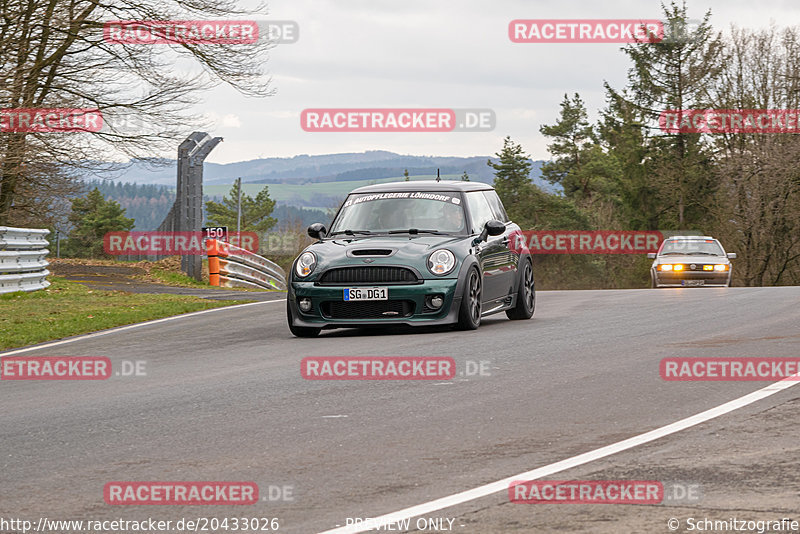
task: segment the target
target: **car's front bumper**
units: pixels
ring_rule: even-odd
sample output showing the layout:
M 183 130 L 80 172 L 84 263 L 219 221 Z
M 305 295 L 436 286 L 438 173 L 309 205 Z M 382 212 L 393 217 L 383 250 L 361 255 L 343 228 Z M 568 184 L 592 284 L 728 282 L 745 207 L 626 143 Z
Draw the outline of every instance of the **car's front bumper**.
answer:
M 714 272 L 716 271 L 683 271 L 679 272 L 659 271 L 654 271 L 653 274 L 657 287 L 690 287 L 695 285 L 710 286 L 728 286 L 730 281 L 731 274 L 730 271 Z
M 392 325 L 440 325 L 457 323 L 462 293 L 458 291 L 459 280 L 455 278 L 449 279 L 427 279 L 417 284 L 381 286 L 378 282 L 374 286 L 354 285 L 346 287 L 388 287 L 388 301 L 372 301 L 344 302 L 344 286 L 317 285 L 313 282 L 291 281 L 287 295 L 293 326 L 317 328 L 329 328 Z M 426 297 L 437 294 L 444 296 L 444 304 L 438 309 L 432 309 L 426 305 Z M 298 306 L 298 300 L 305 297 L 310 298 L 312 307 L 308 312 L 301 312 Z M 389 313 L 381 311 L 384 306 L 394 308 Z

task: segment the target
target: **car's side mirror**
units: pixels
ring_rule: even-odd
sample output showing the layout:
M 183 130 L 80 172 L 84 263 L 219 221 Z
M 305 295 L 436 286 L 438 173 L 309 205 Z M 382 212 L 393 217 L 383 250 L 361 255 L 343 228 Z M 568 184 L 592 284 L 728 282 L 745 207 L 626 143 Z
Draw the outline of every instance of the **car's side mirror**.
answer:
M 500 221 L 496 220 L 491 220 L 486 222 L 482 231 L 479 235 L 474 241 L 474 244 L 476 244 L 486 240 L 488 236 L 495 236 L 500 235 L 504 233 L 506 229 L 506 225 Z
M 652 253 L 647 253 L 647 258 L 650 259 L 656 259 L 657 254 L 650 252 Z
M 313 223 L 307 228 L 307 232 L 309 236 L 316 239 L 320 239 L 326 235 L 326 229 L 324 225 L 320 223 Z
M 485 231 L 491 236 L 495 236 L 503 234 L 507 228 L 503 222 L 496 220 L 489 220 L 485 225 Z
M 727 258 L 730 259 L 736 259 L 737 255 L 736 253 L 727 253 Z

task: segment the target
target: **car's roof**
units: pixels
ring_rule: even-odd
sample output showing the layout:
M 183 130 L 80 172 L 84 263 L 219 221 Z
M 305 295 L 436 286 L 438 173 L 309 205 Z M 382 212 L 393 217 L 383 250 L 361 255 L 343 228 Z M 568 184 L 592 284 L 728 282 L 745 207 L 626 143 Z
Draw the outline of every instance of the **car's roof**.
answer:
M 493 188 L 491 185 L 479 182 L 458 181 L 446 180 L 439 181 L 433 180 L 418 180 L 416 181 L 404 181 L 370 185 L 361 187 L 352 191 L 352 193 L 398 192 L 405 191 L 444 191 L 448 192 L 465 191 L 492 190 Z
M 665 239 L 670 240 L 715 240 L 717 239 L 710 236 L 690 235 L 678 235 L 674 236 L 671 236 Z

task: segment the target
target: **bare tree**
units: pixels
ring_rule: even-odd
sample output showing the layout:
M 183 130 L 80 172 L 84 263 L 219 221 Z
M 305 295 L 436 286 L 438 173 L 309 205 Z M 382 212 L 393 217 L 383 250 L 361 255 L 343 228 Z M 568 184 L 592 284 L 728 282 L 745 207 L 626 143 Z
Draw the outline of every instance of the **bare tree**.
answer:
M 715 135 L 715 143 L 719 161 L 718 171 L 721 185 L 716 200 L 717 233 L 728 239 L 726 245 L 740 255 L 734 274 L 741 283 L 748 286 L 795 284 L 800 280 L 800 168 L 796 165 L 800 155 L 800 138 L 795 133 L 727 133 Z M 774 26 L 764 30 L 755 31 L 733 28 L 728 48 L 730 60 L 714 88 L 715 108 L 724 109 L 800 109 L 800 28 L 778 30 Z
M 0 132 L 0 224 L 8 223 L 13 215 L 16 198 L 35 187 L 36 181 L 29 169 L 34 161 L 74 168 L 96 167 L 111 156 L 146 157 L 159 156 L 175 148 L 176 141 L 203 124 L 202 117 L 190 116 L 189 111 L 207 89 L 223 82 L 248 96 L 263 97 L 272 94 L 270 80 L 264 68 L 272 43 L 263 36 L 252 44 L 202 44 L 177 41 L 154 45 L 112 41 L 104 37 L 104 23 L 112 21 L 239 20 L 267 14 L 265 5 L 244 11 L 232 0 L 0 0 L 0 108 L 68 108 L 101 110 L 106 126 L 100 132 L 50 133 Z

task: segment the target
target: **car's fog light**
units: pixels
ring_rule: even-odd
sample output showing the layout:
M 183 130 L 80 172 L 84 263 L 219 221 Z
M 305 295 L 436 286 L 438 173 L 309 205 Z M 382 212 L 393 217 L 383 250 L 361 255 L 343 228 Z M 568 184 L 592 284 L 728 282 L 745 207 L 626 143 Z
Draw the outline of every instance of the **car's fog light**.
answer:
M 310 311 L 312 306 L 310 298 L 301 298 L 298 303 L 299 307 L 301 311 L 306 312 Z
M 430 301 L 431 307 L 439 309 L 443 304 L 444 300 L 443 296 L 439 295 L 438 295 L 431 297 Z

